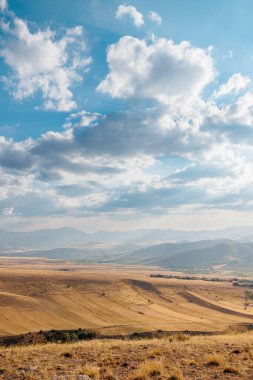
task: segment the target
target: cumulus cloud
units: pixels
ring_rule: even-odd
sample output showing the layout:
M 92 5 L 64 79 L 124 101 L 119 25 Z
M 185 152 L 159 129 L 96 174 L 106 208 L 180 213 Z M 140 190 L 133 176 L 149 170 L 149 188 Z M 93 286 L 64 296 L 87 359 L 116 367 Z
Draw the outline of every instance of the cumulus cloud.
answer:
M 82 75 L 79 74 L 85 71 L 91 62 L 91 58 L 86 55 L 86 48 L 84 40 L 84 32 L 81 26 L 66 30 L 63 36 L 57 36 L 50 28 L 43 30 L 31 31 L 26 21 L 11 15 L 10 23 L 2 23 L 2 31 L 5 36 L 1 43 L 0 55 L 10 70 L 10 75 L 1 78 L 2 79 L 14 98 L 20 101 L 27 98 L 32 97 L 37 93 L 42 94 L 44 108 L 48 110 L 69 111 L 76 108 L 76 102 L 71 89 L 74 83 L 82 81 Z
M 178 99 L 189 100 L 199 95 L 205 86 L 211 82 L 215 76 L 215 71 L 213 61 L 208 51 L 194 47 L 188 42 L 184 41 L 178 44 L 163 38 L 156 38 L 150 42 L 129 36 L 125 36 L 116 43 L 110 46 L 107 52 L 107 59 L 109 67 L 109 73 L 103 81 L 98 85 L 97 90 L 102 93 L 110 94 L 112 97 L 125 99 L 134 98 L 139 98 L 154 99 L 164 103 L 169 103 Z
M 145 210 L 149 207 L 149 212 L 164 212 L 164 209 L 187 204 L 192 205 L 207 202 L 215 205 L 219 198 L 229 194 L 239 193 L 252 182 L 252 167 L 234 150 L 229 150 L 224 142 L 217 145 L 217 136 L 202 130 L 202 121 L 197 128 L 192 126 L 192 114 L 191 119 L 183 113 L 179 118 L 178 110 L 175 115 L 166 107 L 158 107 L 135 112 L 128 111 L 106 115 L 92 114 L 85 111 L 72 114 L 68 117 L 63 132 L 48 132 L 35 140 L 29 140 L 18 143 L 5 139 L 1 141 L 0 162 L 2 169 L 1 179 L 5 181 L 2 186 L 2 208 L 11 201 L 18 214 L 30 214 L 31 211 L 25 209 L 25 203 L 27 199 L 38 202 L 38 213 L 46 214 L 73 213 L 80 215 L 90 212 L 112 212 L 122 209 L 134 209 Z M 189 164 L 180 169 L 176 166 L 168 176 L 170 164 L 175 156 L 188 160 Z M 51 206 L 42 207 L 50 199 Z M 236 180 L 237 186 L 233 186 Z
M 99 212 L 103 213 L 133 210 L 151 213 L 163 213 L 168 209 L 187 205 L 196 206 L 207 203 L 211 207 L 227 207 L 229 201 L 236 208 L 233 194 L 237 194 L 238 199 L 243 197 L 243 192 L 250 187 L 253 180 L 253 166 L 237 149 L 228 146 L 225 141 L 218 143 L 215 129 L 212 135 L 201 132 L 202 122 L 197 129 L 192 129 L 190 121 L 186 129 L 187 120 L 173 120 L 165 108 L 144 110 L 136 116 L 136 112 L 124 112 L 108 115 L 88 115 L 91 119 L 89 126 L 87 119 L 82 126 L 82 119 L 86 112 L 74 113 L 67 119 L 68 127 L 61 132 L 48 132 L 37 139 L 18 143 L 8 140 L 1 140 L 2 147 L 0 156 L 1 172 L 1 184 L 0 205 L 1 209 L 13 207 L 18 215 L 82 215 Z M 172 157 L 184 158 L 183 164 L 174 166 Z M 247 194 L 248 202 L 252 198 Z
M 233 101 L 221 106 L 219 104 L 213 103 L 203 119 L 202 126 L 201 128 L 214 136 L 217 136 L 217 143 L 224 139 L 229 143 L 234 145 L 251 146 L 253 142 L 253 131 L 252 127 L 253 123 L 253 93 L 247 91 L 246 93 L 238 97 Z
M 117 19 L 120 19 L 126 16 L 129 16 L 132 20 L 135 26 L 138 28 L 144 25 L 144 23 L 143 14 L 137 10 L 134 6 L 125 4 L 119 6 L 115 14 Z
M 162 21 L 162 18 L 161 17 L 157 12 L 153 11 L 149 11 L 148 17 L 150 20 L 158 25 L 160 25 Z
M 205 193 L 209 196 L 215 197 L 224 196 L 230 194 L 237 194 L 247 187 L 251 185 L 253 177 L 252 173 L 253 163 L 248 161 L 241 152 L 239 152 L 228 144 L 224 143 L 218 145 L 214 145 L 213 148 L 209 148 L 206 152 L 202 152 L 194 161 L 193 163 L 180 170 L 177 171 L 169 177 L 176 185 L 185 185 L 193 187 L 197 186 L 201 186 L 205 189 Z
M 166 107 L 155 107 L 134 111 L 127 111 L 105 115 L 92 114 L 85 112 L 74 114 L 67 118 L 67 127 L 65 133 L 51 132 L 43 135 L 32 150 L 49 157 L 48 147 L 53 146 L 52 151 L 54 155 L 56 151 L 67 153 L 78 150 L 89 156 L 131 157 L 140 155 L 153 156 L 163 156 L 169 154 L 173 154 L 188 155 L 195 151 L 205 150 L 207 145 L 210 145 L 210 140 L 206 132 L 202 132 L 195 128 L 191 119 L 195 114 L 179 116 L 179 109 L 168 110 Z M 198 113 L 194 116 L 198 119 Z M 89 126 L 87 124 L 90 119 Z
M 219 87 L 217 91 L 216 90 L 213 96 L 217 98 L 225 95 L 232 94 L 232 93 L 237 94 L 242 90 L 246 88 L 250 83 L 251 82 L 250 78 L 246 76 L 242 76 L 241 73 L 235 73 L 228 79 L 227 83 L 223 84 Z
M 250 82 L 240 74 L 235 74 L 208 99 L 202 95 L 204 89 L 215 77 L 215 68 L 209 50 L 198 49 L 187 42 L 176 44 L 171 40 L 155 38 L 151 41 L 125 36 L 108 49 L 109 75 L 98 85 L 98 90 L 117 98 L 142 100 L 132 109 L 104 114 L 79 110 L 68 115 L 61 131 L 49 131 L 36 138 L 18 142 L 0 137 L 0 208 L 3 215 L 15 210 L 15 215 L 67 215 L 82 216 L 94 213 L 135 212 L 162 214 L 181 207 L 201 207 L 236 208 L 252 201 L 253 161 L 251 148 L 253 144 L 253 95 L 250 91 L 240 94 Z M 39 64 L 39 72 L 51 72 L 51 67 L 58 67 L 58 44 L 66 46 L 82 34 L 82 29 L 76 28 L 69 31 L 61 38 L 54 37 L 51 30 L 39 32 L 31 33 L 25 23 L 22 27 L 26 47 L 28 38 L 34 44 L 34 36 L 43 44 L 47 39 L 47 45 L 55 44 L 55 54 Z M 20 63 L 20 75 L 30 73 L 31 77 L 39 75 L 33 64 L 23 59 Z M 11 42 L 16 48 L 16 27 L 11 26 L 8 31 L 10 38 L 4 48 Z M 12 53 L 8 58 L 13 66 L 18 49 L 9 48 Z M 220 102 L 220 96 L 234 94 L 224 103 Z M 81 62 L 76 58 L 74 67 L 80 67 Z M 45 101 L 53 100 L 48 96 Z
M 0 135 L 0 164 L 1 168 L 8 168 L 13 171 L 17 172 L 18 171 L 24 171 L 32 166 L 32 158 L 29 154 L 29 149 L 32 145 L 30 139 L 23 142 L 17 143 L 7 139 Z
M 2 186 L 2 207 L 8 207 L 11 198 L 18 214 L 30 213 L 29 209 L 25 212 L 24 199 L 44 204 L 48 197 L 56 206 L 43 209 L 43 215 L 47 212 L 55 213 L 73 211 L 81 213 L 93 210 L 102 210 L 105 204 L 109 204 L 111 198 L 116 199 L 124 191 L 145 193 L 149 189 L 160 189 L 163 185 L 163 180 L 158 173 L 148 171 L 158 163 L 156 157 L 173 154 L 187 154 L 193 150 L 203 149 L 203 145 L 198 136 L 185 131 L 186 126 L 177 125 L 165 117 L 165 110 L 148 109 L 137 113 L 127 112 L 105 115 L 91 114 L 84 111 L 70 115 L 66 121 L 67 127 L 61 132 L 48 132 L 35 140 L 26 140 L 19 143 L 3 138 L 0 142 L 0 159 Z

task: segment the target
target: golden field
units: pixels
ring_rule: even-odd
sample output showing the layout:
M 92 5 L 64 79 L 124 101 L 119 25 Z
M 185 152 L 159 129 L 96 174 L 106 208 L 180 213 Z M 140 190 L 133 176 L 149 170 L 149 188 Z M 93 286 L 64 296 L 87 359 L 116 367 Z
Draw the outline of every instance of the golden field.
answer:
M 150 273 L 161 273 L 161 269 L 144 267 L 93 265 L 77 265 L 69 263 L 60 263 L 47 260 L 17 259 L 2 259 L 2 265 L 0 269 L 0 332 L 2 336 L 54 329 L 90 329 L 103 334 L 125 334 L 137 331 L 152 331 L 156 330 L 177 331 L 189 330 L 194 331 L 223 331 L 228 325 L 253 323 L 253 307 L 250 300 L 245 310 L 245 288 L 233 287 L 231 283 L 223 282 L 210 282 L 199 280 L 194 281 L 158 278 L 151 278 Z
M 131 266 L 101 265 L 84 265 L 41 259 L 18 259 L 2 258 L 0 272 L 0 335 L 5 337 L 20 334 L 28 337 L 33 344 L 26 346 L 0 347 L 0 379 L 55 380 L 90 379 L 99 380 L 170 380 L 253 379 L 253 335 L 250 331 L 244 332 L 244 325 L 251 326 L 253 322 L 253 302 L 249 298 L 246 305 L 245 288 L 232 286 L 228 281 L 216 282 L 197 280 L 154 278 L 149 274 L 170 273 L 158 268 Z M 89 329 L 101 335 L 107 335 L 107 339 L 97 339 L 90 341 L 80 341 L 69 343 L 52 343 L 34 344 L 33 333 L 53 330 Z M 168 331 L 159 338 L 146 338 L 130 340 L 127 334 L 135 332 L 154 332 L 159 330 Z M 185 330 L 203 333 L 224 332 L 217 335 L 186 335 Z M 109 335 L 122 334 L 122 339 L 108 339 Z

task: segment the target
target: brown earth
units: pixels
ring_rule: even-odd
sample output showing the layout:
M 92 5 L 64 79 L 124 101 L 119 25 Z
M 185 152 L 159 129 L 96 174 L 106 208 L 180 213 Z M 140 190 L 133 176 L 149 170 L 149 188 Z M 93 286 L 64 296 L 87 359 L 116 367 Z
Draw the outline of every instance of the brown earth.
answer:
M 159 329 L 173 331 L 191 330 L 196 331 L 220 331 L 233 324 L 251 324 L 253 319 L 253 305 L 248 305 L 245 311 L 245 289 L 233 287 L 229 282 L 210 282 L 199 280 L 194 281 L 160 278 L 151 278 L 149 274 L 162 272 L 156 268 L 122 266 L 88 265 L 84 266 L 47 260 L 19 259 L 1 258 L 0 281 L 0 332 L 2 336 L 55 329 L 66 329 L 71 330 L 80 328 L 89 329 L 106 334 L 125 334 L 137 331 L 153 331 Z

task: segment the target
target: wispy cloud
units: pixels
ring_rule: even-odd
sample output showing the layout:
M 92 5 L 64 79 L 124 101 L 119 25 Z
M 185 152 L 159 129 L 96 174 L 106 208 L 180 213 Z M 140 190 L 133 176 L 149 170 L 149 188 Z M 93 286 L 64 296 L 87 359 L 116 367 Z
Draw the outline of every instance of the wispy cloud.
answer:
M 134 6 L 125 4 L 119 6 L 116 12 L 116 18 L 119 19 L 120 19 L 126 16 L 129 16 L 132 20 L 135 26 L 138 28 L 144 25 L 144 21 L 143 14 L 137 10 Z
M 162 19 L 161 17 L 157 12 L 153 11 L 149 11 L 148 17 L 149 19 L 150 20 L 158 25 L 160 25 L 162 23 Z
M 241 73 L 235 73 L 228 79 L 227 83 L 221 85 L 218 89 L 214 94 L 214 97 L 218 98 L 219 97 L 230 94 L 237 94 L 242 90 L 246 88 L 250 83 L 251 81 L 249 77 L 241 75 Z

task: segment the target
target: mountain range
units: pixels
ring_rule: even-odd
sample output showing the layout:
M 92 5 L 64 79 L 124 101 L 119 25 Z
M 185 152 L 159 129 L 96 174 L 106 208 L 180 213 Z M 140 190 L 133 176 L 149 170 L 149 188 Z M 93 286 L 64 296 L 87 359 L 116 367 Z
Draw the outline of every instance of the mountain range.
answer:
M 43 229 L 25 232 L 0 230 L 0 250 L 7 250 L 46 249 L 60 248 L 81 245 L 79 244 L 102 243 L 129 244 L 136 244 L 153 245 L 164 242 L 183 242 L 181 241 L 191 242 L 201 240 L 210 240 L 225 239 L 249 241 L 253 241 L 253 227 L 237 227 L 214 231 L 205 230 L 203 231 L 184 231 L 168 229 L 164 230 L 158 229 L 141 229 L 134 231 L 100 231 L 93 233 L 89 233 L 73 228 L 66 227 L 57 229 Z
M 144 230 L 117 232 L 100 231 L 93 233 L 87 233 L 80 230 L 71 228 L 51 229 L 45 229 L 27 232 L 15 232 L 0 230 L 0 256 L 7 256 L 43 257 L 47 258 L 79 261 L 89 263 L 110 263 L 140 265 L 150 265 L 175 270 L 212 270 L 218 266 L 228 270 L 248 270 L 253 267 L 253 243 L 249 240 L 253 239 L 253 227 L 240 227 L 214 231 L 188 231 L 166 230 Z
M 132 264 L 154 265 L 169 269 L 208 268 L 212 268 L 216 266 L 221 266 L 226 269 L 247 267 L 247 265 L 252 267 L 253 261 L 253 243 L 240 242 L 229 240 L 203 240 L 203 241 L 180 243 L 169 243 L 153 246 L 135 251 L 128 255 L 126 255 L 124 259 L 120 258 L 120 261 L 125 263 Z

